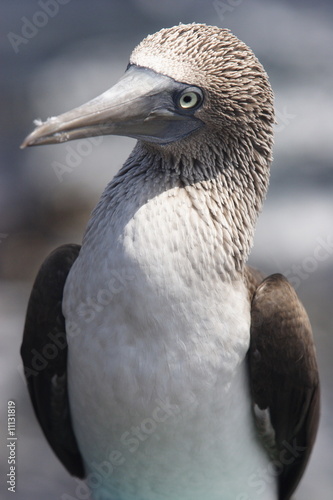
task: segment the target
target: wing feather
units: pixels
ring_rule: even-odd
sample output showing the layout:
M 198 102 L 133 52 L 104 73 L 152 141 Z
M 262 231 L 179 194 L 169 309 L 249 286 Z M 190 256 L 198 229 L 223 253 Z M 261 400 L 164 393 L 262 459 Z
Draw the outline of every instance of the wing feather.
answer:
M 80 251 L 80 245 L 70 244 L 59 247 L 50 254 L 44 262 L 40 269 L 33 286 L 28 305 L 21 349 L 21 355 L 30 396 L 36 416 L 49 443 L 56 455 L 70 473 L 80 478 L 84 477 L 85 473 L 82 459 L 72 427 L 67 388 L 67 346 L 65 326 L 65 321 L 62 311 L 63 290 L 69 272 Z
M 248 281 L 252 286 L 253 294 L 251 312 L 251 343 L 249 353 L 249 364 L 252 394 L 254 402 L 261 410 L 268 410 L 270 419 L 275 435 L 275 448 L 274 459 L 279 479 L 279 500 L 288 500 L 296 488 L 303 474 L 313 447 L 318 427 L 320 400 L 319 378 L 311 326 L 305 310 L 298 298 L 295 291 L 283 275 L 279 274 L 271 275 L 258 284 L 259 275 L 255 275 L 248 269 L 252 277 Z M 257 288 L 252 284 L 257 279 Z

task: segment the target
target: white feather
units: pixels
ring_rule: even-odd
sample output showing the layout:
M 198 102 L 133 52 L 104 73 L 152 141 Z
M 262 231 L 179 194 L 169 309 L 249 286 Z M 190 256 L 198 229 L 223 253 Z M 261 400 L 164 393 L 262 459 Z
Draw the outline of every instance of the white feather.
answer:
M 127 182 L 111 183 L 104 195 L 86 235 L 81 253 L 73 267 L 66 284 L 64 306 L 69 344 L 69 389 L 73 423 L 95 498 L 101 500 L 113 498 L 119 500 L 276 500 L 275 479 L 270 476 L 269 460 L 257 439 L 252 416 L 245 359 L 249 343 L 250 309 L 247 291 L 241 279 L 231 280 L 224 272 L 229 257 L 223 247 L 223 238 L 212 221 L 207 222 L 193 205 L 184 189 L 173 187 L 154 195 L 156 187 L 152 173 L 149 181 L 139 174 Z

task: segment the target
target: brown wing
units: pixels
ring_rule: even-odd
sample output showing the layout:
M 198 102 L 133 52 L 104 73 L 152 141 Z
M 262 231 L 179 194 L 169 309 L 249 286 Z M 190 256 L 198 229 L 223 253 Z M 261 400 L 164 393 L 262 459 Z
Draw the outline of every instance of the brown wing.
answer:
M 82 459 L 72 427 L 68 397 L 67 384 L 67 346 L 64 317 L 62 313 L 62 302 L 64 286 L 69 272 L 80 251 L 80 246 L 75 244 L 61 246 L 51 253 L 44 262 L 35 280 L 28 305 L 21 352 L 30 397 L 39 423 L 50 445 L 57 456 L 71 474 L 83 478 L 85 474 Z
M 309 319 L 293 288 L 281 274 L 274 274 L 263 280 L 255 290 L 252 300 L 251 317 L 251 343 L 249 353 L 249 362 L 252 394 L 254 402 L 261 410 L 269 410 L 270 421 L 275 432 L 275 447 L 274 460 L 279 480 L 279 500 L 288 500 L 296 488 L 305 470 L 316 436 L 319 420 L 319 407 L 320 401 L 319 380 L 315 349 Z M 247 279 L 250 284 L 259 279 L 259 275 L 255 276 L 249 268 L 246 272 L 253 277 Z

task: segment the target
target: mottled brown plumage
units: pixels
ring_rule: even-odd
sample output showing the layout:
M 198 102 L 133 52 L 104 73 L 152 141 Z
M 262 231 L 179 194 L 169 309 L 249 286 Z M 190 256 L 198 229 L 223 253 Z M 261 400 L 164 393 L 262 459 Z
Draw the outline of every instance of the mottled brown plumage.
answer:
M 263 410 L 268 409 L 274 433 L 275 444 L 272 457 L 277 464 L 280 500 L 287 500 L 297 487 L 308 461 L 316 436 L 319 419 L 319 402 L 320 396 L 318 370 L 311 327 L 308 317 L 293 288 L 281 274 L 274 274 L 262 281 L 255 290 L 252 301 L 251 314 L 251 343 L 249 353 L 250 379 L 253 398 L 256 405 Z

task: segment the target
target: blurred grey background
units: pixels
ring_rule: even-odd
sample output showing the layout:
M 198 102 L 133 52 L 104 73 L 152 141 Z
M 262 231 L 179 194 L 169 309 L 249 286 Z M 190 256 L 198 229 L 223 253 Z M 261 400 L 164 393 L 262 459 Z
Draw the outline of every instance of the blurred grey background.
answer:
M 67 144 L 22 150 L 18 148 L 26 134 L 33 129 L 32 120 L 59 114 L 88 100 L 110 87 L 124 73 L 132 48 L 148 34 L 180 22 L 202 22 L 228 28 L 251 47 L 265 67 L 275 92 L 277 116 L 275 158 L 272 169 L 271 186 L 257 229 L 251 263 L 268 273 L 283 272 L 295 286 L 310 315 L 316 340 L 322 383 L 322 414 L 320 432 L 310 464 L 295 498 L 299 500 L 331 500 L 333 488 L 332 370 L 333 248 L 333 89 L 333 3 L 329 1 L 226 0 L 222 1 L 192 0 L 155 1 L 151 0 L 101 0 L 97 2 L 86 0 L 2 0 L 0 7 L 1 36 L 0 40 L 1 62 L 0 101 L 1 105 L 0 196 L 0 354 L 1 358 L 0 421 L 1 499 L 11 498 L 6 486 L 7 460 L 7 399 L 15 400 L 17 408 L 17 500 L 66 499 L 65 494 L 75 496 L 77 481 L 69 476 L 50 450 L 35 420 L 22 376 L 19 352 L 26 306 L 33 279 L 42 261 L 49 251 L 59 244 L 80 241 L 90 213 L 106 184 L 120 167 L 134 145 L 134 140 L 117 137 L 104 137 L 100 144 L 72 142 Z

